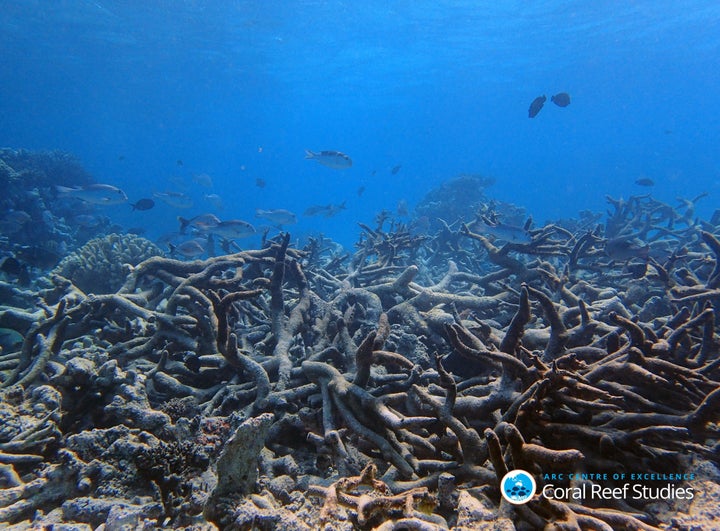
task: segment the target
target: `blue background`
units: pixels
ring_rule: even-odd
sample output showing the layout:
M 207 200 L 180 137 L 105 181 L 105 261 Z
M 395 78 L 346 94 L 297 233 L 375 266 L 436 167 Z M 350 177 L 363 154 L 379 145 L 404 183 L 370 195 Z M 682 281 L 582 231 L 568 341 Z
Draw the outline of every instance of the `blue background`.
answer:
M 131 212 L 127 205 L 106 207 L 107 215 L 126 226 L 146 225 L 152 236 L 177 229 L 176 217 L 214 211 L 223 218 L 241 218 L 256 223 L 255 209 L 285 208 L 299 213 L 299 224 L 289 229 L 297 236 L 320 230 L 347 245 L 357 240 L 357 221 L 369 223 L 382 208 L 394 210 L 401 199 L 413 206 L 430 190 L 460 173 L 480 174 L 497 180 L 487 195 L 524 206 L 538 223 L 587 209 L 604 211 L 606 194 L 616 197 L 648 192 L 633 182 L 645 176 L 657 182 L 652 194 L 666 202 L 710 192 L 697 206 L 705 218 L 717 207 L 720 190 L 720 4 L 714 1 L 409 1 L 183 1 L 4 1 L 0 13 L 0 146 L 66 150 L 76 154 L 98 182 L 120 185 L 133 201 L 157 191 L 184 189 L 195 198 L 195 207 L 184 212 L 161 204 L 149 212 Z M 343 151 L 355 161 L 351 170 L 336 171 L 304 159 L 304 149 Z M 330 220 L 301 216 L 308 205 L 347 202 L 348 209 Z M 549 100 L 535 120 L 527 117 L 529 102 L 542 93 Z M 551 104 L 548 97 L 561 90 L 571 93 L 573 104 L 563 109 Z M 219 212 L 202 198 L 207 193 L 219 193 L 226 207 Z M 213 177 L 212 190 L 191 180 L 199 172 Z M 268 182 L 264 189 L 254 185 L 258 177 Z

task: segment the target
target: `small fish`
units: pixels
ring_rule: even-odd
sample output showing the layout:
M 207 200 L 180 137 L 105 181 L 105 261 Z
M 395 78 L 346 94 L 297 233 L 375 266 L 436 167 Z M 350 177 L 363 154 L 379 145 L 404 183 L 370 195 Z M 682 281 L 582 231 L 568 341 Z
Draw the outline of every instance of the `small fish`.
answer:
M 213 183 L 212 179 L 209 175 L 205 173 L 200 173 L 202 174 L 197 174 L 193 175 L 192 180 L 197 184 L 204 187 L 209 188 L 213 188 Z
M 177 218 L 180 223 L 180 233 L 185 234 L 188 227 L 195 229 L 200 232 L 206 232 L 218 226 L 221 222 L 219 218 L 213 214 L 207 212 L 206 214 L 202 214 L 189 219 L 179 216 Z
M 179 192 L 169 192 L 154 192 L 152 196 L 168 205 L 177 208 L 189 208 L 193 206 L 193 199 L 186 194 Z
M 8 328 L 0 328 L 0 345 L 2 352 L 9 352 L 14 350 L 22 344 L 24 339 L 22 335 L 18 332 L 12 329 Z
M 176 161 L 176 165 L 179 166 L 183 166 L 184 164 L 182 160 L 181 159 L 177 159 Z
M 545 94 L 534 99 L 531 104 L 528 112 L 529 118 L 533 118 L 539 113 L 547 99 Z
M 312 152 L 314 151 L 306 150 L 306 159 L 313 159 L 325 166 L 334 169 L 346 169 L 352 167 L 352 161 L 349 156 L 341 152 L 328 150 L 329 151 Z
M 409 216 L 408 205 L 406 200 L 402 199 L 398 202 L 397 208 L 397 212 L 398 216 L 403 217 L 407 217 Z
M 556 94 L 551 97 L 551 101 L 560 107 L 567 107 L 571 103 L 570 94 L 563 92 Z
M 347 208 L 344 202 L 340 204 L 314 205 L 307 208 L 303 214 L 305 216 L 313 216 L 322 214 L 325 218 L 329 218 L 335 216 L 341 211 Z
M 208 202 L 214 207 L 219 210 L 225 209 L 222 198 L 217 194 L 205 194 L 203 198 Z
M 135 204 L 131 204 L 133 212 L 136 210 L 141 211 L 146 211 L 151 209 L 155 206 L 155 202 L 151 199 L 147 198 L 139 199 Z
M 17 210 L 11 209 L 3 216 L 2 221 L 16 223 L 22 225 L 26 223 L 31 220 L 31 216 L 26 212 L 22 210 Z
M 340 211 L 348 209 L 347 208 L 344 200 L 341 204 L 334 204 L 330 205 L 330 208 L 324 215 L 325 218 L 329 218 L 333 217 L 339 213 Z
M 392 175 L 396 175 L 400 170 L 402 166 L 401 165 L 397 165 L 392 168 L 391 173 Z
M 260 188 L 265 188 L 266 184 L 266 182 L 265 180 L 261 178 L 257 178 L 255 182 L 256 186 Z
M 80 214 L 72 217 L 72 222 L 82 228 L 86 228 L 87 229 L 99 227 L 105 218 L 102 218 L 95 215 L 89 214 Z
M 358 197 L 361 197 L 366 189 L 365 186 L 361 186 L 357 189 L 357 193 Z
M 248 237 L 254 235 L 256 231 L 255 227 L 251 224 L 242 220 L 234 219 L 236 220 L 231 220 L 223 221 L 214 227 L 208 230 L 208 232 L 226 239 L 236 239 Z
M 314 205 L 306 209 L 303 214 L 305 216 L 313 216 L 329 212 L 332 206 L 331 203 L 327 205 Z
M 183 242 L 177 245 L 169 244 L 168 245 L 171 254 L 178 254 L 185 258 L 191 259 L 199 257 L 206 252 L 206 240 L 197 238 Z
M 635 179 L 635 184 L 641 186 L 650 187 L 654 186 L 655 182 L 652 179 L 644 177 L 636 180 Z
M 82 187 L 77 187 L 73 188 L 56 185 L 56 189 L 61 197 L 69 197 L 79 199 L 88 203 L 99 205 L 111 205 L 124 203 L 128 201 L 128 198 L 124 191 L 114 186 L 107 184 L 93 184 Z
M 60 260 L 60 255 L 41 246 L 35 245 L 23 245 L 14 247 L 14 253 L 16 258 L 34 267 L 37 267 L 43 269 L 49 269 L 55 266 Z
M 139 235 L 144 235 L 147 231 L 147 229 L 143 227 L 131 227 L 126 230 L 127 235 L 128 234 Z
M 525 227 L 517 227 L 492 220 L 486 216 L 482 216 L 481 219 L 482 223 L 481 227 L 484 233 L 492 235 L 497 239 L 512 243 L 519 243 L 524 244 L 531 243 L 532 239 L 527 227 L 527 222 Z
M 20 263 L 17 259 L 11 256 L 7 256 L 0 265 L 0 271 L 12 275 L 19 275 L 22 270 L 24 265 Z
M 265 219 L 277 225 L 286 225 L 295 224 L 297 221 L 296 215 L 288 210 L 280 209 L 268 210 L 256 209 L 256 217 Z
M 649 254 L 650 245 L 641 243 L 637 238 L 627 237 L 620 237 L 612 239 L 606 241 L 604 247 L 605 254 L 611 259 L 619 261 L 626 261 L 635 258 L 640 258 L 647 261 Z

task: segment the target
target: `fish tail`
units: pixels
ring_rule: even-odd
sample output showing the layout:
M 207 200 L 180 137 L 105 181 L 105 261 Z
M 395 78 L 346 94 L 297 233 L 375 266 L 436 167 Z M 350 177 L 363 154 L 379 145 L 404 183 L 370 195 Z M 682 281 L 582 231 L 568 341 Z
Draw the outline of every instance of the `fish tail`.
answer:
M 66 194 L 74 192 L 80 190 L 77 188 L 73 188 L 60 185 L 56 185 L 55 187 L 57 192 L 61 194 Z
M 178 216 L 178 220 L 180 224 L 180 227 L 179 232 L 184 235 L 187 228 L 187 227 L 190 222 L 191 221 L 187 219 L 182 217 L 183 216 Z
M 305 150 L 305 158 L 307 159 L 311 159 L 315 158 L 315 153 L 309 150 Z

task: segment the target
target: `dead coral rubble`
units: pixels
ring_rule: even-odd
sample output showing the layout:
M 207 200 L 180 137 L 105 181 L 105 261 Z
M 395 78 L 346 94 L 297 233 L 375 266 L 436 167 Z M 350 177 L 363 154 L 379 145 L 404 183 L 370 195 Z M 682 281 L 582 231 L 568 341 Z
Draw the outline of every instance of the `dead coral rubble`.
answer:
M 3 427 L 0 431 L 0 522 L 105 524 L 111 517 L 107 510 L 90 517 L 79 507 L 123 502 L 132 522 L 169 527 L 218 525 L 225 529 L 468 529 L 473 517 L 507 529 L 657 529 L 660 519 L 654 505 L 635 500 L 594 504 L 537 498 L 523 506 L 510 506 L 500 498 L 498 483 L 507 470 L 520 468 L 533 472 L 542 486 L 542 474 L 590 471 L 674 473 L 717 463 L 720 367 L 715 310 L 720 245 L 712 231 L 690 241 L 676 228 L 688 218 L 664 213 L 657 205 L 637 198 L 629 205 L 614 202 L 613 235 L 641 235 L 663 250 L 676 241 L 672 254 L 652 253 L 639 272 L 633 259 L 609 259 L 602 235 L 550 226 L 533 230 L 530 243 L 499 245 L 465 225 L 455 232 L 455 245 L 443 248 L 433 241 L 368 228 L 361 250 L 344 273 L 336 259 L 293 249 L 286 234 L 259 249 L 189 263 L 155 256 L 133 267 L 119 291 L 105 294 L 85 293 L 67 279 L 54 277 L 54 287 L 38 293 L 39 307 L 0 309 L 0 326 L 14 328 L 25 336 L 20 350 L 0 355 Z M 139 512 L 138 500 L 154 503 L 152 511 Z M 660 231 L 654 225 L 670 220 L 676 227 Z

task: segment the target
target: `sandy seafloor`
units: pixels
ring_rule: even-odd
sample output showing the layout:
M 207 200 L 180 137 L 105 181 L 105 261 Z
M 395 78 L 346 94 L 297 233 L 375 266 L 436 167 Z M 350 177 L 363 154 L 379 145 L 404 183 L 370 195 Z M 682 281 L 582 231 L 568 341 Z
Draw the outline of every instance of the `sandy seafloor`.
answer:
M 4 150 L 0 172 L 5 191 L 3 209 L 43 216 L 43 224 L 5 226 L 1 252 L 27 269 L 4 271 L 0 289 L 0 328 L 4 329 L 0 366 L 0 526 L 11 529 L 245 529 L 420 530 L 443 529 L 654 529 L 719 529 L 718 421 L 720 417 L 720 356 L 714 307 L 720 297 L 720 219 L 696 220 L 692 198 L 678 207 L 655 200 L 651 194 L 608 199 L 608 211 L 519 230 L 526 218 L 519 206 L 490 201 L 473 177 L 454 178 L 433 192 L 406 223 L 385 212 L 366 225 L 354 249 L 346 250 L 320 237 L 297 243 L 288 233 L 269 233 L 257 248 L 183 261 L 141 237 L 96 226 L 81 237 L 62 209 L 75 209 L 48 191 L 61 170 L 81 184 L 86 177 L 64 156 Z M 499 480 L 512 469 L 527 470 L 537 481 L 537 494 L 523 505 L 510 504 L 500 495 Z M 497 218 L 524 236 L 514 242 L 497 238 L 478 214 Z M 549 483 L 571 496 L 552 500 L 542 494 Z M 56 253 L 60 264 L 41 263 L 40 250 Z

